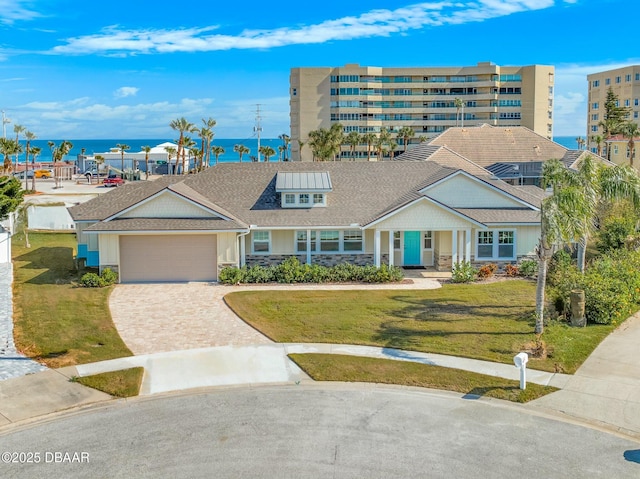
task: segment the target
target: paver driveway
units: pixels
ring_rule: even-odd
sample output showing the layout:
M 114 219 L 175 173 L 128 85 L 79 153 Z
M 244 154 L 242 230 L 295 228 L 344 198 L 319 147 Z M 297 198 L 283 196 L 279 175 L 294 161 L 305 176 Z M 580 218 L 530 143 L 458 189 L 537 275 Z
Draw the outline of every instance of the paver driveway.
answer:
M 109 299 L 109 305 L 114 323 L 122 339 L 135 355 L 215 346 L 261 344 L 271 343 L 271 341 L 238 318 L 225 304 L 222 297 L 232 289 L 224 286 L 204 283 L 182 283 L 178 284 L 125 284 L 116 286 Z
M 122 339 L 135 355 L 217 346 L 266 344 L 272 342 L 238 318 L 224 303 L 223 296 L 234 291 L 295 289 L 302 290 L 321 289 L 336 290 L 363 289 L 432 289 L 440 287 L 440 282 L 417 275 L 406 283 L 384 284 L 324 284 L 227 286 L 214 283 L 134 284 L 117 285 L 110 296 L 109 305 L 114 323 Z

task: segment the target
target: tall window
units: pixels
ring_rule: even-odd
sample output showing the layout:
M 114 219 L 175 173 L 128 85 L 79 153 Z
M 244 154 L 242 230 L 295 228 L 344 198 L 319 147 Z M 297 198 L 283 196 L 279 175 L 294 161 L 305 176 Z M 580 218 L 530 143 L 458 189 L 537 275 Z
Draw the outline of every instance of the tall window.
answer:
M 491 230 L 487 231 L 483 230 L 478 232 L 477 241 L 477 253 L 476 258 L 480 260 L 511 259 L 515 259 L 515 232 L 512 230 Z
M 348 230 L 343 232 L 343 245 L 344 251 L 362 251 L 362 243 L 363 245 L 362 236 L 362 230 Z
M 423 247 L 428 250 L 432 249 L 432 231 L 426 231 L 424 234 L 424 240 Z
M 307 231 L 296 231 L 296 244 L 297 252 L 307 252 Z M 316 251 L 316 232 L 311 230 L 311 250 L 312 252 Z
M 325 252 L 335 251 L 339 251 L 340 247 L 340 238 L 339 231 L 320 231 L 320 251 Z
M 252 236 L 253 240 L 253 253 L 268 253 L 270 250 L 270 231 L 254 231 Z
M 401 247 L 401 235 L 400 231 L 394 231 L 393 237 L 394 245 L 394 249 L 399 250 Z

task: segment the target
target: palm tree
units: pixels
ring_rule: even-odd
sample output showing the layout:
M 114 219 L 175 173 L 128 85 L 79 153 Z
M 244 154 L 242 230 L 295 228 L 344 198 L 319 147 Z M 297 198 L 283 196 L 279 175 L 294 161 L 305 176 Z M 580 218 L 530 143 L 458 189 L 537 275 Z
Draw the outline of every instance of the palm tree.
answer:
M 458 123 L 460 115 L 460 111 L 464 104 L 462 100 L 459 98 L 455 98 L 454 101 L 454 105 L 456 108 L 456 127 L 458 127 Z
M 281 141 L 282 139 L 284 149 L 283 152 L 283 161 L 288 161 L 288 153 L 290 142 L 290 136 L 284 133 L 278 136 L 278 137 Z
M 403 152 L 406 152 L 410 139 L 414 137 L 415 136 L 415 132 L 411 127 L 405 126 L 399 130 L 397 134 L 397 138 L 401 138 L 403 141 Z
M 201 138 L 203 139 L 205 144 L 202 145 L 202 149 L 206 154 L 206 159 L 204 156 L 202 160 L 206 167 L 210 167 L 210 163 L 211 143 L 215 135 L 213 129 L 216 125 L 217 121 L 210 117 L 207 119 L 202 118 L 203 127 L 200 131 L 204 133 Z
M 579 136 L 575 140 L 578 146 L 578 150 L 582 150 L 584 147 L 586 142 L 583 138 Z
M 19 150 L 20 145 L 16 141 L 12 139 L 6 138 L 0 138 L 0 153 L 4 155 L 3 174 L 6 175 L 11 171 L 13 167 L 11 159 L 11 155 L 16 154 Z
M 376 140 L 375 145 L 378 157 L 378 161 L 382 161 L 384 155 L 386 150 L 385 147 L 390 143 L 392 138 L 390 133 L 384 126 L 381 130 L 379 135 Z
M 35 168 L 36 157 L 41 153 L 41 149 L 40 147 L 32 146 L 34 147 L 30 147 L 30 152 L 32 156 L 32 169 L 35 173 Z M 34 191 L 36 190 L 35 181 L 35 174 L 32 177 L 32 186 L 31 190 Z
M 16 135 L 15 140 L 17 145 L 18 144 L 19 146 L 19 134 L 25 131 L 27 129 L 23 126 L 18 124 L 14 124 L 13 130 Z M 23 150 L 20 147 L 19 151 L 15 151 L 15 171 L 17 171 L 19 157 L 19 153 Z
M 193 152 L 190 150 L 194 150 L 196 146 L 196 142 L 189 136 L 185 135 L 183 137 L 182 160 L 181 158 L 182 174 L 185 174 L 185 172 L 188 172 L 189 168 L 187 168 L 187 164 L 186 160 L 187 150 L 189 150 L 189 159 Z
M 130 146 L 126 144 L 117 144 L 116 147 L 120 150 L 121 156 L 121 174 L 123 178 L 124 176 L 124 155 L 125 151 L 129 150 Z
M 259 152 L 264 156 L 265 160 L 265 162 L 269 162 L 270 157 L 275 155 L 276 151 L 271 147 L 266 145 L 264 145 L 259 148 Z
M 283 161 L 283 157 L 284 157 L 286 151 L 286 147 L 283 145 L 279 145 L 278 148 L 278 160 L 279 162 Z
M 177 156 L 177 150 L 174 146 L 170 146 L 163 147 L 167 153 L 168 157 L 167 168 L 167 174 L 172 174 L 171 164 L 171 160 L 174 155 L 176 155 L 176 163 L 174 168 L 173 171 L 174 174 L 177 174 L 178 159 Z
M 242 158 L 244 154 L 249 154 L 251 150 L 247 147 L 241 144 L 235 144 L 233 150 L 239 154 L 239 160 L 240 164 L 242 162 Z
M 152 148 L 150 146 L 146 145 L 141 148 L 141 150 L 145 152 L 145 179 L 149 179 L 149 154 Z
M 177 150 L 176 155 L 176 165 L 175 172 L 177 175 L 178 169 L 178 163 L 182 154 L 183 168 L 183 174 L 184 172 L 184 161 L 185 155 L 183 150 L 184 146 L 184 139 L 185 133 L 193 133 L 196 128 L 194 124 L 189 122 L 183 117 L 171 121 L 169 126 L 174 130 L 179 131 L 179 136 Z
M 596 143 L 598 156 L 602 156 L 602 150 L 603 136 L 601 135 L 593 135 L 591 138 L 592 142 Z
M 623 137 L 628 139 L 628 145 L 630 165 L 633 169 L 634 166 L 635 148 L 635 143 L 634 139 L 640 136 L 640 130 L 638 126 L 635 122 L 629 121 L 624 123 L 621 129 Z
M 368 161 L 371 161 L 371 157 L 372 145 L 374 145 L 377 139 L 377 137 L 374 132 L 370 132 L 363 135 L 363 140 L 365 144 L 366 142 L 367 148 L 367 153 Z
M 552 193 L 542 201 L 540 212 L 541 218 L 541 232 L 537 252 L 539 261 L 538 278 L 536 293 L 536 323 L 535 332 L 540 335 L 543 331 L 543 314 L 547 267 L 556 245 L 579 243 L 579 252 L 578 266 L 584 271 L 584 255 L 589 237 L 595 228 L 595 222 L 599 205 L 604 201 L 630 200 L 636 208 L 640 207 L 640 179 L 633 169 L 623 166 L 605 167 L 598 165 L 590 155 L 582 161 L 577 170 L 568 169 L 558 160 L 551 160 L 543 164 L 542 177 L 542 188 L 551 187 Z
M 210 151 L 214 154 L 215 158 L 215 164 L 217 165 L 219 162 L 219 156 L 225 153 L 225 149 L 221 146 L 212 146 Z
M 356 150 L 357 146 L 361 143 L 362 137 L 359 132 L 355 131 L 351 131 L 346 135 L 344 139 L 346 144 L 350 146 L 352 160 L 355 161 L 356 157 Z
M 29 160 L 29 154 L 31 153 L 30 142 L 36 139 L 36 135 L 29 131 L 25 130 L 25 137 L 26 141 L 25 152 L 25 190 L 28 189 L 28 180 Z

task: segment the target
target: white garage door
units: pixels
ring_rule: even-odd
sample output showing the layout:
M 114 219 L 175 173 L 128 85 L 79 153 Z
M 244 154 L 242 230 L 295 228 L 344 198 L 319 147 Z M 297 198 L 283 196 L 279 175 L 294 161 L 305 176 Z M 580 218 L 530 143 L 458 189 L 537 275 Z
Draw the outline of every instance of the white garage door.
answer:
M 132 236 L 122 235 L 120 239 L 120 282 L 159 282 L 212 281 L 217 279 L 216 249 L 217 241 L 216 235 L 166 235 Z

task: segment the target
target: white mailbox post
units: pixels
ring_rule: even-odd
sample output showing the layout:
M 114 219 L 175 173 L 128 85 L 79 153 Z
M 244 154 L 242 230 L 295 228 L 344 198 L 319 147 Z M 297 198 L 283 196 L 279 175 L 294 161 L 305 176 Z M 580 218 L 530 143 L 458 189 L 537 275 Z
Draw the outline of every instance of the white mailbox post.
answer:
M 516 367 L 520 369 L 520 389 L 525 391 L 526 387 L 526 365 L 528 361 L 528 353 L 522 352 L 514 356 L 514 363 Z

